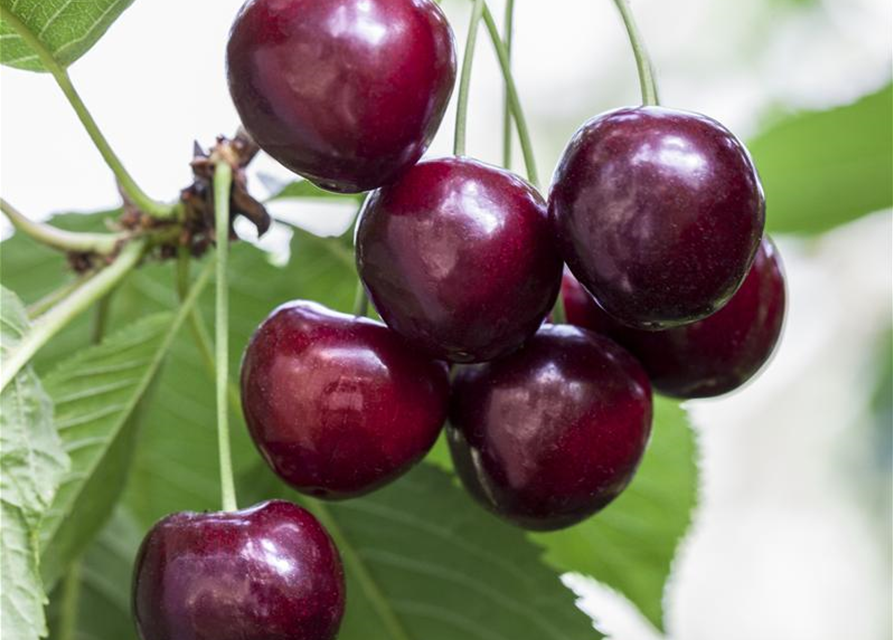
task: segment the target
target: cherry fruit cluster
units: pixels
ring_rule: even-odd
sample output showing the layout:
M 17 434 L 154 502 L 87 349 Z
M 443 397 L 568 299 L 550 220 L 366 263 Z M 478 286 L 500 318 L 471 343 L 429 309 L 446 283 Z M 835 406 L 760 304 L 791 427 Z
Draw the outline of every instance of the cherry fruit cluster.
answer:
M 245 351 L 240 378 L 244 416 L 257 448 L 278 476 L 298 491 L 322 499 L 347 499 L 375 490 L 406 472 L 429 452 L 445 425 L 455 468 L 468 492 L 492 512 L 526 529 L 549 530 L 570 526 L 594 514 L 618 496 L 631 481 L 648 442 L 652 419 L 652 390 L 684 399 L 722 394 L 745 384 L 770 357 L 780 333 L 785 305 L 784 278 L 775 247 L 763 236 L 765 201 L 757 173 L 744 146 L 718 122 L 697 114 L 652 106 L 616 110 L 587 121 L 570 141 L 555 175 L 547 203 L 533 186 L 511 172 L 464 156 L 419 161 L 441 123 L 457 75 L 453 36 L 440 8 L 431 0 L 248 0 L 234 23 L 227 52 L 229 88 L 243 124 L 262 149 L 287 167 L 323 188 L 343 192 L 371 191 L 355 230 L 358 274 L 383 323 L 299 300 L 279 306 L 260 326 Z M 134 591 L 136 617 L 143 640 L 332 640 L 344 610 L 344 584 L 338 552 L 325 530 L 307 510 L 276 500 L 240 512 L 171 515 L 154 527 L 139 552 Z M 560 295 L 570 324 L 552 324 L 548 317 Z

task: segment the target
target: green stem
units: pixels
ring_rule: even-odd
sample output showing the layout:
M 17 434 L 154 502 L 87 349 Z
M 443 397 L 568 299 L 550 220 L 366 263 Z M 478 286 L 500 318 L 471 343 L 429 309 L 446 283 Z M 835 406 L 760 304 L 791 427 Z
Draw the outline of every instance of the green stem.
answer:
M 5 356 L 0 377 L 0 392 L 45 344 L 70 322 L 116 287 L 121 281 L 139 262 L 143 255 L 147 243 L 143 240 L 135 240 L 124 247 L 120 254 L 110 266 L 106 267 L 46 313 L 35 320 L 22 340 Z
M 512 159 L 512 143 L 513 127 L 512 110 L 507 89 L 504 98 L 503 135 L 503 166 L 508 169 L 511 169 Z M 510 66 L 511 60 L 514 32 L 514 0 L 507 0 L 506 3 L 504 21 L 504 35 L 503 40 Z
M 100 299 L 97 303 L 95 308 L 94 319 L 92 330 L 91 340 L 93 344 L 99 344 L 105 334 L 109 312 L 114 291 L 111 291 Z
M 27 311 L 29 318 L 33 320 L 48 310 L 81 286 L 91 278 L 91 275 L 85 275 L 72 280 L 33 303 L 27 307 Z
M 0 5 L 0 18 L 14 30 L 34 51 L 46 69 L 54 78 L 77 115 L 88 134 L 108 166 L 113 171 L 122 190 L 141 211 L 158 218 L 169 218 L 175 215 L 175 206 L 160 203 L 150 198 L 136 183 L 112 149 L 74 87 L 66 71 L 55 59 L 52 54 L 21 20 L 4 5 Z
M 198 308 L 193 308 L 189 315 L 190 330 L 201 354 L 211 381 L 216 381 L 216 364 L 213 345 L 209 331 Z M 177 270 L 177 288 L 181 303 L 188 295 L 190 281 L 189 268 L 191 257 L 186 247 L 181 247 L 178 255 Z M 236 414 L 241 413 L 241 407 L 238 388 L 229 380 L 227 387 L 230 410 Z
M 512 73 L 508 51 L 503 42 L 492 14 L 485 2 L 484 7 L 483 18 L 500 63 L 505 82 L 507 95 L 516 126 L 530 183 L 539 188 L 539 178 L 527 122 L 521 106 L 520 100 Z
M 76 640 L 77 635 L 78 611 L 80 596 L 81 577 L 80 572 L 80 561 L 74 561 L 70 567 L 61 586 L 61 602 L 59 623 L 58 640 Z
M 475 2 L 470 20 L 459 85 L 455 131 L 454 150 L 454 155 L 461 156 L 465 154 L 466 148 L 466 140 L 467 118 L 470 84 L 478 31 L 484 8 L 484 0 L 473 0 Z
M 230 202 L 232 179 L 232 167 L 224 160 L 217 160 L 215 169 L 214 183 L 214 201 L 216 224 L 216 261 L 217 265 L 215 334 L 217 376 L 216 383 L 218 441 L 221 479 L 222 504 L 225 511 L 235 511 L 237 507 L 229 434 L 227 397 L 229 377 L 228 370 L 229 359 L 228 350 L 228 276 L 227 271 L 230 225 Z
M 637 66 L 643 103 L 647 105 L 657 105 L 659 101 L 658 92 L 653 67 L 642 38 L 637 26 L 628 0 L 613 0 L 623 20 L 634 54 Z
M 369 302 L 366 290 L 361 280 L 358 280 L 357 284 L 354 304 L 353 309 L 353 315 L 360 317 L 364 317 L 368 314 Z
M 17 230 L 45 245 L 60 250 L 108 255 L 113 254 L 125 236 L 117 234 L 72 232 L 60 229 L 54 226 L 30 220 L 4 199 L 0 198 L 0 211 L 6 215 Z

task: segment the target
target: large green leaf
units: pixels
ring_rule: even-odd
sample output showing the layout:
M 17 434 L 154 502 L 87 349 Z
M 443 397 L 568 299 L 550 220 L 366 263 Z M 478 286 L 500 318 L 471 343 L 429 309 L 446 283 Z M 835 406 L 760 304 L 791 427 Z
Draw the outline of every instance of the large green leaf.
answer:
M 749 146 L 764 183 L 767 199 L 767 230 L 779 233 L 819 233 L 869 213 L 893 206 L 893 87 L 889 86 L 850 105 L 826 111 L 801 113 L 782 120 L 751 141 Z
M 178 327 L 171 314 L 163 313 L 143 319 L 110 337 L 98 346 L 82 351 L 62 364 L 45 379 L 47 390 L 54 401 L 56 425 L 72 464 L 41 526 L 41 545 L 44 561 L 40 571 L 49 590 L 89 543 L 102 526 L 120 496 L 130 468 L 141 404 L 147 394 Z
M 349 603 L 339 640 L 386 640 L 478 638 L 485 640 L 561 640 L 601 638 L 589 619 L 574 607 L 574 595 L 560 583 L 559 574 L 541 562 L 542 549 L 528 540 L 522 531 L 496 519 L 479 508 L 448 474 L 425 463 L 392 485 L 363 498 L 336 503 L 325 503 L 303 498 L 290 491 L 262 464 L 243 481 L 251 501 L 280 497 L 299 501 L 315 513 L 337 541 L 346 569 Z
M 41 521 L 55 494 L 68 462 L 53 424 L 53 405 L 31 367 L 24 367 L 0 395 L 0 504 L 2 519 L 0 528 L 0 636 L 25 640 L 47 634 L 43 608 L 46 599 L 39 574 L 39 554 L 37 536 Z M 23 305 L 15 295 L 4 287 L 0 288 L 0 357 L 5 357 L 9 350 L 16 345 L 28 329 L 28 319 Z
M 0 63 L 22 69 L 37 71 L 45 70 L 36 52 L 22 35 L 26 31 L 47 50 L 60 66 L 67 67 L 89 50 L 126 8 L 132 4 L 133 0 L 0 0 L 4 15 L 9 15 L 8 19 L 0 20 Z
M 548 549 L 547 560 L 560 569 L 589 575 L 617 590 L 634 603 L 647 618 L 660 629 L 663 624 L 663 596 L 678 544 L 688 528 L 697 497 L 698 483 L 695 440 L 684 411 L 673 401 L 656 397 L 652 438 L 642 464 L 629 488 L 611 505 L 598 515 L 565 531 L 531 536 Z
M 124 587 L 130 582 L 134 560 L 143 534 L 142 529 L 125 509 L 119 507 L 70 573 L 51 595 L 51 605 L 48 610 L 50 629 L 50 640 L 135 640 L 137 636 L 130 609 L 130 590 Z M 72 598 L 76 606 L 67 610 Z

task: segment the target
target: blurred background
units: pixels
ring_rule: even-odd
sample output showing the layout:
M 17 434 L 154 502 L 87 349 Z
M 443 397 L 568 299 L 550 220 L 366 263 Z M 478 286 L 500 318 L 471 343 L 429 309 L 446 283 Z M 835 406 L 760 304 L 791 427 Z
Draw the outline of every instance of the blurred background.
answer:
M 708 113 L 750 142 L 767 179 L 768 218 L 787 267 L 790 305 L 783 342 L 761 378 L 731 397 L 688 404 L 701 447 L 701 497 L 693 528 L 683 543 L 666 597 L 668 636 L 675 640 L 889 640 L 891 632 L 891 459 L 893 455 L 893 213 L 887 208 L 891 200 L 891 60 L 893 16 L 890 0 L 635 0 L 634 9 L 657 68 L 663 104 Z M 152 196 L 169 199 L 191 180 L 188 164 L 193 138 L 207 145 L 219 134 L 232 134 L 238 122 L 226 89 L 222 55 L 229 25 L 242 0 L 144 0 L 133 5 L 71 73 L 87 104 L 133 175 Z M 584 120 L 604 110 L 639 102 L 635 68 L 622 25 L 610 0 L 517 1 L 514 63 L 517 82 L 530 123 L 541 174 L 546 181 L 569 137 Z M 113 180 L 55 84 L 48 77 L 1 68 L 0 123 L 3 139 L 0 169 L 3 195 L 33 219 L 61 211 L 110 209 L 119 203 Z M 472 86 L 468 153 L 498 164 L 501 155 L 502 80 L 487 38 L 481 35 Z M 589 579 L 566 575 L 566 581 L 581 597 L 581 603 L 616 640 L 649 640 L 660 636 L 623 598 Z M 281 201 L 270 207 L 273 214 L 323 234 L 339 233 L 349 222 L 352 208 Z M 262 195 L 291 176 L 263 157 L 253 165 L 252 186 Z M 469 10 L 465 0 L 445 0 L 461 52 Z M 279 224 L 261 243 L 280 261 L 291 232 Z M 430 155 L 449 154 L 452 142 L 452 109 Z M 790 176 L 775 169 L 793 166 L 802 170 Z M 492 0 L 493 13 L 501 17 L 503 2 Z

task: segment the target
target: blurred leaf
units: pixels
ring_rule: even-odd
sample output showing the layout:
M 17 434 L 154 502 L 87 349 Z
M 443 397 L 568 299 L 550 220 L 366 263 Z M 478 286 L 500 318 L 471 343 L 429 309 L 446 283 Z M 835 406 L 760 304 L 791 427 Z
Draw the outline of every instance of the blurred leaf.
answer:
M 118 508 L 79 561 L 74 565 L 73 574 L 66 577 L 51 595 L 51 604 L 48 610 L 50 629 L 50 640 L 68 640 L 72 638 L 96 640 L 136 640 L 136 633 L 130 610 L 130 591 L 128 587 L 131 579 L 134 560 L 143 535 L 141 529 L 131 515 L 124 509 Z M 63 620 L 63 601 L 67 596 L 76 598 L 76 618 L 72 632 L 61 628 L 67 622 Z M 74 594 L 65 591 L 66 587 L 74 590 Z
M 47 634 L 43 608 L 46 600 L 39 573 L 39 556 L 37 536 L 41 520 L 50 504 L 69 463 L 53 424 L 53 404 L 30 366 L 25 366 L 0 394 L 0 531 L 0 636 L 26 640 Z M 5 356 L 20 340 L 29 327 L 26 312 L 20 300 L 4 286 L 0 288 L 0 355 Z
M 767 231 L 774 233 L 819 233 L 867 214 L 893 206 L 893 88 L 889 85 L 879 92 L 865 97 L 851 105 L 821 112 L 808 112 L 792 116 L 778 122 L 748 144 L 762 178 L 767 198 Z
M 283 185 L 273 184 L 271 177 L 259 176 L 270 190 L 274 192 L 266 201 L 286 199 L 302 198 L 317 199 L 336 199 L 346 201 L 350 201 L 361 203 L 366 195 L 362 194 L 344 194 L 327 191 L 318 187 L 308 180 L 299 180 Z
M 146 318 L 111 336 L 100 345 L 84 350 L 64 362 L 46 378 L 47 391 L 54 400 L 56 425 L 72 463 L 41 526 L 42 574 L 46 587 L 50 590 L 86 547 L 105 522 L 122 492 L 131 464 L 141 403 L 146 396 L 179 327 L 171 314 L 163 313 Z
M 638 472 L 629 487 L 606 509 L 583 523 L 559 532 L 529 534 L 533 540 L 547 549 L 546 561 L 562 571 L 588 575 L 618 591 L 634 604 L 659 629 L 663 628 L 663 597 L 678 544 L 688 529 L 697 497 L 698 483 L 695 440 L 685 413 L 676 402 L 657 396 L 655 400 L 655 416 L 651 440 Z M 453 469 L 446 441 L 442 437 L 426 460 L 446 469 Z
M 132 4 L 133 0 L 0 0 L 0 5 L 16 19 L 39 41 L 62 67 L 67 67 L 89 50 L 99 39 L 116 19 Z M 0 40 L 2 44 L 0 51 L 0 63 L 25 70 L 40 71 L 45 70 L 36 53 L 23 39 L 10 21 L 4 20 L 0 22 Z
M 477 638 L 499 640 L 570 640 L 574 638 L 598 639 L 604 636 L 594 630 L 591 620 L 574 606 L 574 595 L 560 583 L 559 574 L 541 562 L 542 549 L 525 538 L 525 533 L 484 513 L 444 472 L 424 463 L 397 482 L 366 497 L 337 503 L 324 503 L 302 497 L 298 500 L 314 513 L 335 538 L 345 564 L 349 604 L 338 640 L 385 640 Z M 289 490 L 262 464 L 241 484 L 252 488 L 250 499 L 259 501 L 274 496 L 294 500 L 299 496 Z

